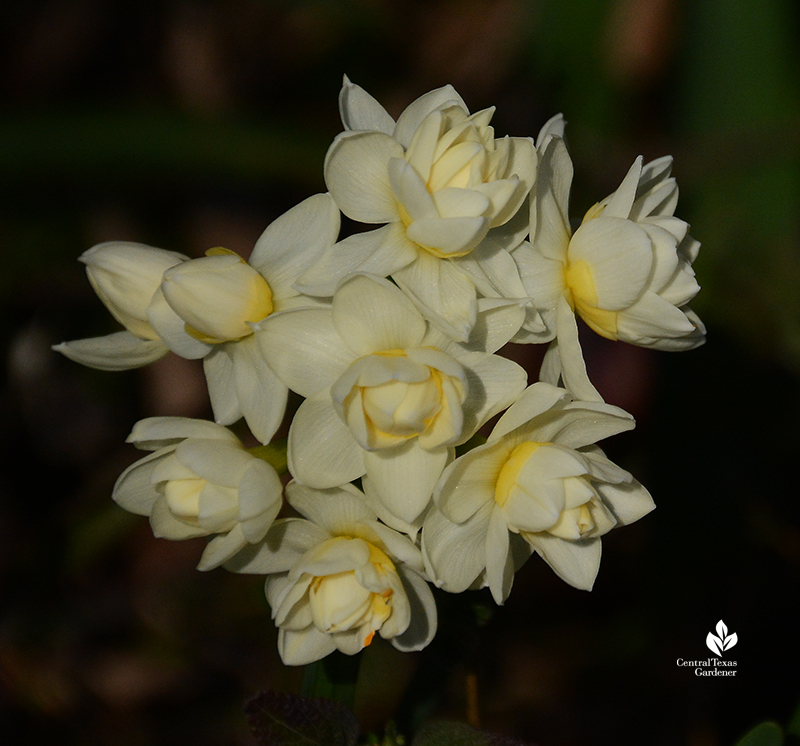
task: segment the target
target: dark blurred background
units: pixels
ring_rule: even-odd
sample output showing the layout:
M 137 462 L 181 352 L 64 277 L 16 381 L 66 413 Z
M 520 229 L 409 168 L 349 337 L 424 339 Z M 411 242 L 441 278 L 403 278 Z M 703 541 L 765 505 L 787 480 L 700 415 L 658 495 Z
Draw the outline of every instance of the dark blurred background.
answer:
M 800 6 L 793 0 L 305 0 L 261 1 L 35 0 L 4 4 L 0 14 L 0 280 L 2 377 L 0 439 L 0 744 L 113 744 L 117 746 L 252 744 L 241 710 L 242 700 L 260 690 L 299 691 L 300 671 L 281 666 L 260 579 L 194 571 L 204 543 L 153 540 L 146 520 L 126 514 L 109 500 L 115 477 L 139 455 L 123 441 L 136 419 L 156 415 L 210 415 L 199 365 L 170 356 L 147 369 L 115 374 L 87 370 L 49 351 L 50 344 L 116 330 L 75 259 L 103 239 L 129 239 L 194 255 L 219 244 L 247 255 L 264 226 L 296 202 L 323 189 L 322 166 L 326 148 L 340 129 L 336 100 L 343 72 L 377 97 L 393 115 L 428 89 L 452 82 L 473 111 L 496 104 L 496 132 L 533 137 L 552 114 L 564 112 L 576 174 L 572 205 L 576 216 L 615 188 L 636 156 L 673 155 L 682 197 L 678 211 L 703 245 L 695 266 L 703 289 L 693 306 L 710 328 L 706 346 L 684 354 L 657 353 L 586 337 L 589 372 L 607 398 L 637 416 L 639 428 L 607 444 L 608 453 L 649 487 L 659 508 L 638 524 L 607 536 L 599 578 L 591 594 L 573 590 L 535 560 L 518 573 L 512 597 L 474 634 L 464 629 L 465 601 L 486 602 L 486 595 L 443 599 L 441 632 L 428 652 L 403 656 L 379 642 L 367 651 L 358 713 L 366 730 L 379 730 L 398 704 L 407 721 L 423 712 L 464 720 L 467 672 L 477 674 L 482 727 L 546 746 L 728 746 L 761 719 L 787 722 L 800 698 L 800 525 L 796 468 L 800 417 Z M 721 618 L 738 637 L 736 678 L 699 678 L 675 661 L 709 657 L 704 638 Z M 541 350 L 525 349 L 522 355 L 535 376 Z

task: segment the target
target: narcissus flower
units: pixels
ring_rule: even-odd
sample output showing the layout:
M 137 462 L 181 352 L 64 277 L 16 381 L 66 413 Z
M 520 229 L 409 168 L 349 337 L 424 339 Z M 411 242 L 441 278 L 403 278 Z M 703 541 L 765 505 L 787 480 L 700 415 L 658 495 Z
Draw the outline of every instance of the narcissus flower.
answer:
M 706 329 L 687 305 L 699 290 L 691 265 L 696 257 L 700 244 L 688 235 L 688 224 L 674 216 L 678 195 L 677 185 L 670 175 L 672 159 L 666 156 L 644 165 L 640 156 L 616 191 L 589 210 L 573 235 L 568 219 L 568 202 L 573 170 L 563 139 L 553 135 L 546 143 L 540 158 L 539 178 L 531 196 L 531 219 L 530 240 L 512 251 L 525 284 L 554 340 L 544 365 L 542 377 L 556 384 L 560 375 L 567 387 L 582 399 L 601 399 L 588 380 L 578 340 L 575 316 L 580 316 L 594 331 L 610 339 L 665 350 L 685 350 L 703 343 Z
M 365 475 L 388 510 L 410 524 L 427 508 L 432 489 L 457 444 L 465 442 L 488 419 L 511 403 L 526 385 L 526 372 L 514 362 L 486 352 L 470 351 L 431 327 L 402 291 L 385 279 L 358 275 L 344 282 L 334 295 L 331 308 L 296 310 L 272 316 L 257 325 L 257 338 L 271 367 L 290 388 L 307 398 L 296 413 L 290 430 L 288 455 L 291 472 L 299 482 L 318 488 L 334 487 Z
M 155 417 L 140 421 L 134 427 L 128 439 L 138 448 L 154 452 L 125 469 L 114 487 L 113 498 L 119 505 L 132 513 L 149 516 L 155 537 L 177 540 L 216 534 L 204 551 L 197 569 L 206 570 L 216 567 L 247 546 L 261 541 L 281 507 L 282 485 L 273 467 L 246 450 L 236 436 L 224 427 L 210 422 L 178 417 Z
M 88 278 L 95 292 L 117 321 L 124 326 L 126 330 L 101 337 L 70 341 L 56 345 L 53 349 L 82 364 L 104 370 L 121 370 L 135 368 L 148 364 L 167 354 L 167 347 L 149 321 L 148 308 L 166 270 L 188 259 L 185 255 L 132 242 L 114 241 L 97 245 L 83 253 L 79 260 L 85 264 Z
M 436 632 L 437 618 L 433 596 L 423 576 L 423 565 L 420 551 L 407 537 L 380 523 L 360 492 L 351 485 L 320 491 L 292 482 L 286 488 L 288 502 L 304 517 L 277 520 L 261 544 L 234 558 L 226 567 L 233 571 L 267 575 L 266 593 L 279 634 L 278 644 L 282 661 L 288 665 L 303 665 L 322 658 L 337 649 L 349 655 L 355 654 L 371 643 L 376 633 L 403 651 L 419 650 L 428 644 Z
M 469 451 L 447 467 L 434 493 L 436 509 L 429 512 L 422 528 L 422 549 L 435 582 L 447 591 L 460 592 L 474 585 L 488 585 L 497 603 L 502 603 L 509 594 L 515 570 L 532 551 L 538 553 L 563 580 L 578 588 L 591 589 L 600 565 L 601 537 L 614 527 L 636 521 L 655 507 L 648 492 L 627 472 L 610 462 L 595 444 L 597 440 L 634 428 L 633 418 L 622 410 L 604 403 L 575 401 L 565 390 L 542 382 L 531 385 L 499 420 L 486 444 Z
M 352 219 L 371 224 L 387 223 L 383 228 L 349 237 L 325 253 L 318 265 L 301 277 L 298 286 L 311 295 L 330 295 L 338 280 L 357 271 L 392 277 L 434 324 L 457 340 L 466 341 L 477 316 L 477 291 L 490 298 L 506 297 L 519 314 L 519 299 L 525 295 L 515 267 L 506 250 L 524 238 L 526 225 L 511 222 L 528 195 L 536 173 L 536 151 L 530 138 L 495 138 L 490 122 L 495 109 L 487 109 L 471 115 L 459 94 L 449 85 L 417 98 L 395 122 L 375 99 L 345 78 L 339 102 L 345 129 L 333 142 L 325 162 L 326 185 L 342 211 Z M 490 238 L 490 231 L 503 227 L 502 237 Z M 527 323 L 540 324 L 534 308 Z M 527 318 L 520 313 L 520 324 Z

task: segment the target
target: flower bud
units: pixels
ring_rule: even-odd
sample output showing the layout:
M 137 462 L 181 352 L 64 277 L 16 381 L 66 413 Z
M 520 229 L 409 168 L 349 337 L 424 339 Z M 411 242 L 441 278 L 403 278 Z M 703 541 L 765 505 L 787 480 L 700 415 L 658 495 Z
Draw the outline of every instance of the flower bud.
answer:
M 158 340 L 158 335 L 147 320 L 147 308 L 167 269 L 185 261 L 186 257 L 177 253 L 130 242 L 115 241 L 99 244 L 83 253 L 80 259 L 86 266 L 88 279 L 100 299 L 118 321 L 137 337 L 147 340 Z
M 272 293 L 266 280 L 239 256 L 224 249 L 212 249 L 202 258 L 191 260 L 165 273 L 161 286 L 167 302 L 173 310 L 187 325 L 187 332 L 203 342 L 214 343 L 235 340 L 252 334 L 253 330 L 248 324 L 260 321 L 273 312 Z

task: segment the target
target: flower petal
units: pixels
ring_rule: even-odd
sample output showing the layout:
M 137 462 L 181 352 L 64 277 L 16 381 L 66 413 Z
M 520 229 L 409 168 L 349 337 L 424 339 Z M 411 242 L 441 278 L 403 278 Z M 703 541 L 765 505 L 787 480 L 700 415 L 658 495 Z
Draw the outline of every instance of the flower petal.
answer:
M 152 482 L 151 477 L 155 468 L 164 458 L 172 452 L 172 447 L 167 447 L 151 453 L 127 467 L 117 479 L 112 492 L 112 499 L 125 510 L 138 515 L 150 515 L 154 504 L 159 495 Z
M 527 388 L 499 419 L 488 439 L 488 443 L 492 443 L 521 425 L 527 424 L 530 420 L 551 409 L 560 402 L 571 398 L 566 390 L 544 382 L 537 382 Z
M 577 541 L 568 541 L 544 533 L 525 535 L 527 539 L 536 551 L 562 580 L 579 589 L 591 591 L 599 568 L 601 556 L 601 542 L 600 538 Z
M 354 220 L 365 223 L 384 223 L 399 220 L 397 201 L 390 185 L 387 169 L 390 158 L 403 158 L 403 148 L 395 139 L 381 132 L 363 132 L 356 131 L 342 133 L 336 137 L 326 156 L 324 169 L 327 188 L 341 211 Z
M 630 215 L 632 206 L 635 198 L 643 163 L 642 156 L 639 156 L 631 167 L 620 185 L 617 189 L 605 202 L 605 207 L 603 211 L 604 216 L 628 219 Z
M 54 345 L 53 350 L 76 362 L 96 369 L 112 371 L 133 369 L 147 365 L 159 359 L 168 353 L 169 349 L 160 339 L 144 340 L 137 337 L 128 331 L 121 331 L 106 336 L 69 341 Z
M 352 534 L 355 526 L 365 523 L 370 523 L 376 521 L 376 515 L 366 502 L 362 493 L 352 485 L 347 484 L 323 490 L 311 488 L 296 481 L 292 481 L 287 485 L 286 492 L 288 501 L 292 507 L 315 524 L 320 526 L 333 535 L 343 535 Z
M 335 412 L 328 392 L 324 391 L 302 403 L 295 415 L 289 433 L 288 458 L 290 471 L 298 481 L 313 487 L 322 488 L 334 487 L 354 480 L 365 473 L 363 456 L 364 452 L 357 444 L 346 425 Z
M 186 323 L 168 304 L 160 287 L 155 293 L 148 307 L 147 315 L 150 323 L 170 350 L 181 357 L 188 359 L 200 359 L 212 351 L 212 346 L 196 339 L 186 332 Z
M 451 450 L 446 447 L 429 450 L 422 449 L 415 439 L 401 446 L 380 451 L 364 452 L 364 467 L 377 496 L 387 509 L 404 521 L 411 523 L 423 512 L 430 502 L 434 487 L 451 457 Z
M 241 526 L 238 524 L 227 533 L 216 536 L 210 540 L 205 549 L 197 566 L 198 571 L 208 571 L 218 567 L 238 553 L 241 549 L 248 545 L 243 535 Z
M 455 106 L 460 108 L 467 114 L 467 108 L 460 96 L 451 85 L 447 85 L 429 92 L 418 98 L 407 107 L 398 118 L 394 133 L 394 137 L 404 148 L 408 148 L 414 134 L 425 118 L 435 110 Z
M 510 449 L 503 445 L 498 446 L 480 446 L 468 452 L 451 463 L 444 472 L 435 490 L 433 498 L 438 508 L 447 519 L 456 523 L 462 523 L 466 521 L 485 505 L 494 501 L 494 497 L 497 478 L 507 458 Z
M 580 344 L 576 317 L 566 300 L 562 295 L 557 310 L 557 339 L 550 345 L 557 345 L 558 355 L 561 365 L 560 373 L 565 386 L 576 398 L 588 401 L 603 401 L 602 397 L 589 380 Z
M 336 650 L 337 646 L 334 636 L 320 631 L 314 626 L 310 625 L 304 629 L 298 630 L 279 629 L 278 638 L 278 648 L 283 664 L 294 666 L 306 665 L 315 661 L 320 660 Z
M 630 483 L 616 484 L 600 483 L 596 484 L 597 491 L 601 494 L 604 501 L 611 509 L 618 522 L 618 525 L 627 525 L 634 522 L 655 509 L 655 504 L 649 492 L 638 481 L 634 480 Z
M 435 635 L 438 626 L 437 611 L 434 598 L 429 586 L 421 576 L 404 566 L 399 566 L 398 572 L 410 606 L 410 624 L 403 633 L 392 638 L 392 643 L 395 648 L 404 652 L 421 650 L 429 644 Z
M 175 445 L 187 438 L 217 439 L 240 445 L 238 438 L 228 429 L 213 422 L 183 417 L 153 417 L 143 419 L 136 423 L 126 441 L 134 444 L 137 448 L 145 450 L 155 450 L 166 446 Z
M 206 378 L 209 396 L 216 423 L 223 425 L 230 425 L 242 418 L 242 413 L 236 391 L 233 360 L 230 352 L 233 345 L 215 345 L 213 350 L 203 360 L 203 366 Z
M 502 605 L 510 593 L 514 575 L 514 563 L 510 550 L 509 533 L 503 512 L 499 509 L 494 509 L 491 514 L 486 537 L 486 578 L 494 600 L 498 605 Z
M 391 135 L 395 127 L 395 122 L 380 103 L 361 87 L 351 82 L 345 74 L 339 97 L 339 110 L 344 127 L 348 130 L 375 130 Z

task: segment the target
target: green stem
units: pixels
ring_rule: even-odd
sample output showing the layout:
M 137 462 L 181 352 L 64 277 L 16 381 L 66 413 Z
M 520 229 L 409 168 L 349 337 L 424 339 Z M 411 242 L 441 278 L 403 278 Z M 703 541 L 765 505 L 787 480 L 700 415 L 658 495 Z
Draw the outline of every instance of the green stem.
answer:
M 265 461 L 271 465 L 280 476 L 288 470 L 287 451 L 287 439 L 283 438 L 268 444 L 257 446 L 247 450 L 250 454 Z
M 352 656 L 335 651 L 323 659 L 312 663 L 305 666 L 301 690 L 302 695 L 308 697 L 322 697 L 343 703 L 352 709 L 354 705 L 357 680 L 360 662 L 360 653 Z

